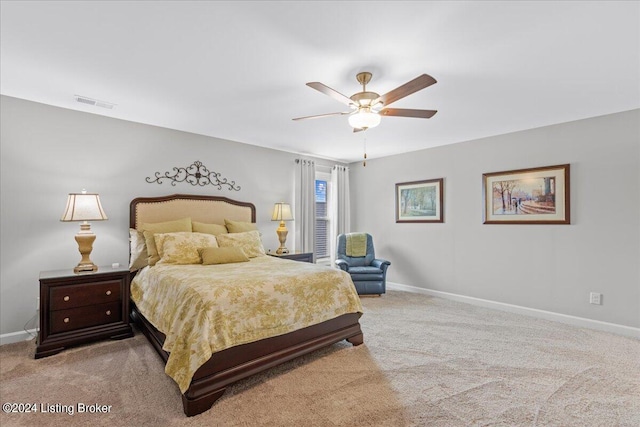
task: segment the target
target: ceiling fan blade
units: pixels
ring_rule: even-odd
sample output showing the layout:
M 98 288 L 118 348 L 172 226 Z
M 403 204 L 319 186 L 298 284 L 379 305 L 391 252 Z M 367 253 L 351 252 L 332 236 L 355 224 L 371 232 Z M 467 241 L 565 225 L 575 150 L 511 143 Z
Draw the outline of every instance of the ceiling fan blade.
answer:
M 387 106 L 396 101 L 436 83 L 436 79 L 426 74 L 424 74 L 387 93 L 379 97 L 373 104 L 382 101 L 385 106 Z
M 380 110 L 379 114 L 385 116 L 397 116 L 401 117 L 424 118 L 429 119 L 436 114 L 438 110 L 429 110 L 407 109 L 385 108 Z
M 291 120 L 297 121 L 299 120 L 312 119 L 324 117 L 339 115 L 347 115 L 353 113 L 351 112 L 336 112 L 334 113 L 329 113 L 317 115 L 294 118 Z
M 353 134 L 354 133 L 360 132 L 366 130 L 362 128 L 354 128 L 353 130 Z
M 344 104 L 349 105 L 355 105 L 354 101 L 348 97 L 327 86 L 322 83 L 318 82 L 311 82 L 306 84 L 308 86 L 312 88 L 317 90 L 322 93 L 329 96 L 334 99 Z

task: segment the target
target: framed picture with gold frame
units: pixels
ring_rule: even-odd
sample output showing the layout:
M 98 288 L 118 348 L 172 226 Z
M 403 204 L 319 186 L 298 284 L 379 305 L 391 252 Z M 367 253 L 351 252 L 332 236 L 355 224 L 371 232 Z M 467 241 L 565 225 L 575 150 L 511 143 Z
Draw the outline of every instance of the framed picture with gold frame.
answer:
M 570 224 L 570 164 L 551 166 L 489 173 L 483 174 L 483 195 L 484 201 L 483 224 Z
M 440 223 L 444 222 L 444 214 L 443 178 L 434 179 L 401 183 L 396 184 L 396 223 Z

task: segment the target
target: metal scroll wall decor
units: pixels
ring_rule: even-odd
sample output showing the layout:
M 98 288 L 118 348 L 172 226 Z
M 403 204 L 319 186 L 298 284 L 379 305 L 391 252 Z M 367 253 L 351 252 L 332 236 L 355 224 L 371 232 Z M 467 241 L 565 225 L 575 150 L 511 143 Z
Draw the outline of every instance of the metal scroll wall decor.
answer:
M 148 183 L 155 183 L 162 184 L 165 179 L 170 180 L 172 186 L 179 182 L 186 182 L 194 186 L 203 186 L 212 185 L 216 187 L 220 190 L 225 186 L 230 191 L 240 191 L 241 187 L 235 184 L 235 181 L 229 181 L 221 176 L 218 172 L 211 171 L 199 161 L 195 161 L 194 163 L 186 167 L 173 167 L 174 174 L 168 171 L 163 174 L 159 172 L 155 172 L 155 179 L 149 177 L 145 178 Z

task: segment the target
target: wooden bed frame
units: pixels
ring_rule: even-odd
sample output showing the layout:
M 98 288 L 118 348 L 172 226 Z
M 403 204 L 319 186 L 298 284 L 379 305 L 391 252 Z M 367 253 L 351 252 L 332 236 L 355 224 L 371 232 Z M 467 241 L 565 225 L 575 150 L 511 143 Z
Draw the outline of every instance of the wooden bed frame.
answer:
M 226 387 L 240 380 L 300 356 L 330 345 L 345 339 L 356 346 L 363 343 L 363 335 L 358 320 L 361 313 L 351 313 L 311 326 L 282 335 L 230 348 L 213 354 L 207 362 L 196 371 L 189 388 L 182 396 L 184 413 L 188 416 L 193 416 L 210 409 L 214 402 L 224 394 Z M 256 222 L 256 210 L 254 204 L 235 201 L 224 197 L 176 194 L 163 197 L 135 198 L 130 205 L 130 228 L 137 228 L 141 223 L 154 221 L 141 220 L 140 210 L 145 211 L 145 217 L 154 218 L 156 222 L 173 220 L 190 216 L 195 221 L 214 223 L 224 223 L 215 212 L 215 208 L 220 206 L 229 207 L 239 213 L 227 212 L 225 218 L 232 220 Z M 132 319 L 166 363 L 169 355 L 162 347 L 166 336 L 156 329 L 138 310 L 131 300 Z M 196 202 L 189 206 L 192 201 Z

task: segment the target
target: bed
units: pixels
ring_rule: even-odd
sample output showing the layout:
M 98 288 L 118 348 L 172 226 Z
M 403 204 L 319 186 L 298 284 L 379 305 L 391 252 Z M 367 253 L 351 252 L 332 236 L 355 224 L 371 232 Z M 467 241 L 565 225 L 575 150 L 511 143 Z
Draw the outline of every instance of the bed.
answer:
M 213 343 L 211 357 L 194 371 L 186 385 L 181 385 L 183 408 L 186 416 L 193 416 L 210 409 L 214 402 L 224 394 L 226 387 L 240 380 L 295 358 L 346 339 L 350 343 L 357 346 L 363 343 L 363 336 L 359 322 L 361 310 L 336 315 L 326 320 L 284 333 L 215 350 Z M 146 223 L 158 223 L 190 217 L 192 221 L 209 224 L 225 224 L 225 220 L 256 223 L 256 210 L 253 204 L 216 196 L 186 195 L 177 194 L 163 197 L 135 198 L 130 205 L 130 229 L 137 229 Z M 132 320 L 147 338 L 168 367 L 171 363 L 171 353 L 163 349 L 167 335 L 173 337 L 175 332 L 161 332 L 155 325 L 159 324 L 158 315 L 152 311 L 144 312 L 131 297 Z M 308 283 L 308 276 L 313 275 L 315 280 L 325 280 L 323 274 L 334 274 L 332 268 L 315 275 L 314 270 L 322 268 L 310 264 L 264 256 L 254 258 L 247 266 L 255 269 L 265 264 L 279 263 L 282 271 L 300 268 L 300 282 Z M 168 265 L 157 267 L 146 267 L 138 273 L 138 281 L 142 282 L 145 275 L 159 276 L 165 270 L 171 270 Z M 241 284 L 245 274 L 240 273 L 239 267 L 233 266 L 226 274 Z M 184 271 L 191 269 L 197 275 L 201 274 L 205 267 L 189 266 Z M 136 272 L 132 274 L 132 292 L 134 285 Z M 271 282 L 278 280 L 278 274 L 273 275 Z M 146 306 L 138 296 L 141 308 Z M 135 292 L 140 293 L 140 285 Z M 354 311 L 352 306 L 348 311 Z M 345 310 L 334 311 L 340 313 Z

